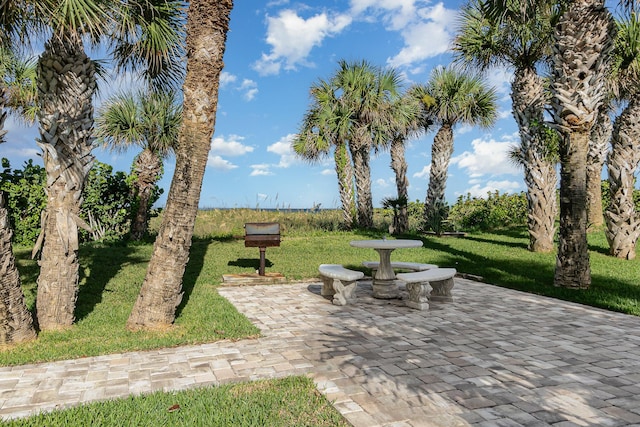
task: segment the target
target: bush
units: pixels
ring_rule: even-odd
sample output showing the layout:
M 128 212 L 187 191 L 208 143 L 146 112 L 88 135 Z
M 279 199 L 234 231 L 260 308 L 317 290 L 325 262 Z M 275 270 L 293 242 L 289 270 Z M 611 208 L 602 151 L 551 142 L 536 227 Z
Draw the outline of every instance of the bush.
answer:
M 504 227 L 526 225 L 527 216 L 528 212 L 526 194 L 523 192 L 515 194 L 500 194 L 497 190 L 493 193 L 488 193 L 486 199 L 482 198 L 472 197 L 468 193 L 466 197 L 460 196 L 452 208 L 449 213 L 448 221 L 454 225 L 455 229 L 474 230 L 482 230 L 486 231 Z

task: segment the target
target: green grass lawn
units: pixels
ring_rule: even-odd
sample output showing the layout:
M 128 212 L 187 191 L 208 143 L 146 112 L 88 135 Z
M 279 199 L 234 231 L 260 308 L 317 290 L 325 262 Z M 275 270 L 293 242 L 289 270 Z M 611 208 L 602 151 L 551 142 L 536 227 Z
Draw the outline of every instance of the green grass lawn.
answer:
M 88 404 L 72 408 L 2 423 L 6 427 L 29 426 L 64 427 L 73 426 L 115 427 L 130 426 L 262 426 L 279 427 L 302 426 L 331 427 L 345 427 L 349 425 L 321 394 L 316 389 L 313 381 L 305 377 L 290 377 L 282 379 L 203 388 L 177 392 L 163 393 L 156 393 Z

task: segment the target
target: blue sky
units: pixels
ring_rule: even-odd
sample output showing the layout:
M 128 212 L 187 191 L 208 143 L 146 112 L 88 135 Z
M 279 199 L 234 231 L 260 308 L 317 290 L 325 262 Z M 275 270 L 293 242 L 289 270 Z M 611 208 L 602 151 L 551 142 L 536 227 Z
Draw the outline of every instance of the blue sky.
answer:
M 338 60 L 366 60 L 377 66 L 393 66 L 403 73 L 407 84 L 427 81 L 432 68 L 452 62 L 448 50 L 456 27 L 458 10 L 463 1 L 382 0 L 248 1 L 237 0 L 232 13 L 221 83 L 216 126 L 201 194 L 200 206 L 204 208 L 308 208 L 319 204 L 323 208 L 339 208 L 338 186 L 331 158 L 322 164 L 310 165 L 296 158 L 289 145 L 309 105 L 309 86 L 320 78 L 327 79 L 336 71 Z M 455 129 L 455 149 L 450 167 L 446 196 L 449 203 L 465 193 L 483 197 L 488 191 L 513 192 L 525 190 L 521 171 L 505 158 L 509 147 L 517 142 L 517 129 L 510 110 L 509 87 L 510 74 L 508 70 L 496 69 L 487 74 L 487 82 L 497 89 L 500 101 L 499 118 L 493 128 L 488 130 L 460 126 Z M 408 141 L 406 155 L 410 185 L 409 199 L 424 201 L 428 184 L 431 145 L 436 131 Z M 8 142 L 0 147 L 0 156 L 10 158 L 13 168 L 18 168 L 29 157 L 41 164 L 35 142 L 38 130 L 26 128 L 10 119 L 6 123 Z M 382 152 L 372 158 L 372 188 L 374 205 L 379 206 L 385 197 L 395 196 L 395 183 L 388 152 Z M 122 155 L 96 148 L 94 154 L 98 160 L 113 165 L 116 170 L 129 171 L 135 148 Z M 118 77 L 113 82 L 103 83 L 97 105 L 115 90 L 133 85 L 128 77 Z M 160 184 L 166 191 L 158 205 L 164 204 L 174 169 L 173 158 L 165 162 L 165 174 Z

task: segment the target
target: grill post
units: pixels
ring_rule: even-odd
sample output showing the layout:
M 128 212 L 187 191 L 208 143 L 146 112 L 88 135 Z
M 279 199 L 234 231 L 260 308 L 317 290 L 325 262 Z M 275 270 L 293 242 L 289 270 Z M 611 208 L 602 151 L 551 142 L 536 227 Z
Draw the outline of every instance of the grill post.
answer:
M 266 247 L 280 246 L 280 223 L 245 223 L 245 247 L 258 247 L 260 251 L 260 264 L 258 272 L 259 276 L 265 276 Z

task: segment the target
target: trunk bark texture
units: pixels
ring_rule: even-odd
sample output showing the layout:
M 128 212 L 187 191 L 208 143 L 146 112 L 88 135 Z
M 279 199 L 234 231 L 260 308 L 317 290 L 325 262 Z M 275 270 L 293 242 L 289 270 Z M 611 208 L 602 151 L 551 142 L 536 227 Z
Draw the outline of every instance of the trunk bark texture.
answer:
M 355 209 L 353 195 L 353 167 L 347 148 L 345 144 L 336 144 L 335 152 L 334 154 L 336 171 L 339 183 L 339 190 L 342 207 L 344 227 L 348 230 L 352 229 L 354 222 L 354 217 Z
M 636 211 L 633 197 L 634 185 L 634 176 L 640 163 L 640 103 L 635 97 L 631 100 L 626 108 L 615 121 L 612 140 L 612 149 L 607 159 L 608 175 L 610 194 L 610 203 L 605 213 L 606 222 L 607 226 L 605 232 L 609 245 L 611 255 L 625 259 L 632 259 L 636 257 L 635 247 L 640 231 L 640 217 Z
M 359 228 L 368 229 L 373 228 L 373 205 L 371 191 L 370 154 L 370 143 L 362 142 L 365 138 L 361 134 L 364 132 L 356 132 L 361 139 L 358 143 L 350 145 L 351 154 L 353 159 L 357 198 L 357 219 Z
M 96 89 L 95 70 L 93 63 L 85 54 L 80 36 L 75 33 L 66 33 L 61 36 L 54 34 L 45 45 L 45 50 L 39 60 L 38 92 L 40 135 L 41 139 L 37 142 L 42 150 L 42 157 L 47 176 L 46 192 L 47 196 L 47 206 L 42 217 L 42 231 L 34 250 L 34 256 L 42 245 L 36 307 L 39 330 L 56 330 L 73 325 L 75 305 L 77 299 L 79 275 L 78 246 L 78 226 L 88 227 L 79 217 L 83 188 L 93 161 L 92 150 L 93 110 L 92 99 Z
M 391 167 L 395 173 L 395 177 L 397 190 L 397 196 L 399 201 L 406 201 L 400 205 L 397 210 L 395 228 L 394 232 L 397 234 L 402 234 L 408 231 L 409 227 L 408 210 L 407 206 L 408 200 L 408 189 L 409 183 L 407 177 L 407 165 L 405 157 L 405 147 L 403 138 L 394 138 L 391 144 L 390 150 L 391 160 Z
M 430 173 L 430 178 L 427 195 L 425 203 L 424 217 L 427 224 L 437 215 L 437 209 L 445 203 L 445 192 L 448 175 L 448 168 L 451 157 L 453 153 L 453 131 L 451 126 L 447 124 L 443 124 L 434 137 L 434 141 L 432 147 L 432 157 Z
M 521 152 L 523 160 L 525 182 L 527 186 L 529 249 L 535 252 L 550 252 L 554 249 L 555 219 L 557 213 L 556 194 L 557 176 L 555 167 L 542 134 L 543 114 L 545 102 L 543 81 L 533 69 L 517 69 L 512 86 L 513 113 L 519 128 L 521 140 Z
M 194 226 L 197 214 L 201 188 L 212 136 L 215 126 L 220 74 L 224 65 L 223 60 L 230 15 L 233 5 L 232 0 L 201 0 L 190 2 L 187 21 L 187 70 L 184 86 L 183 120 L 176 150 L 176 166 L 162 222 L 143 284 L 127 323 L 131 330 L 165 328 L 174 323 L 176 310 L 182 299 L 182 279 L 189 256 Z
M 131 236 L 132 240 L 141 240 L 147 231 L 149 203 L 153 189 L 160 176 L 162 168 L 162 161 L 157 154 L 148 148 L 145 148 L 136 159 L 135 166 L 137 177 L 136 186 L 138 202 L 138 207 L 133 221 L 131 227 Z
M 4 205 L 4 195 L 0 190 L 0 346 L 14 344 L 32 340 L 36 338 L 36 333 L 31 312 L 26 307 L 18 270 L 17 270 L 11 244 L 12 231 L 9 222 L 8 212 Z
M 587 155 L 591 130 L 596 120 L 606 92 L 605 84 L 610 67 L 610 56 L 615 29 L 613 20 L 602 1 L 573 1 L 555 26 L 552 61 L 552 97 L 551 104 L 555 123 L 563 134 L 560 145 L 561 171 L 560 202 L 560 231 L 554 285 L 562 287 L 584 289 L 590 287 L 591 279 L 587 240 L 586 179 Z
M 607 152 L 611 139 L 613 126 L 608 111 L 601 111 L 591 132 L 591 140 L 588 153 L 587 162 L 587 206 L 588 224 L 589 228 L 597 229 L 604 224 L 602 200 L 602 171 Z

